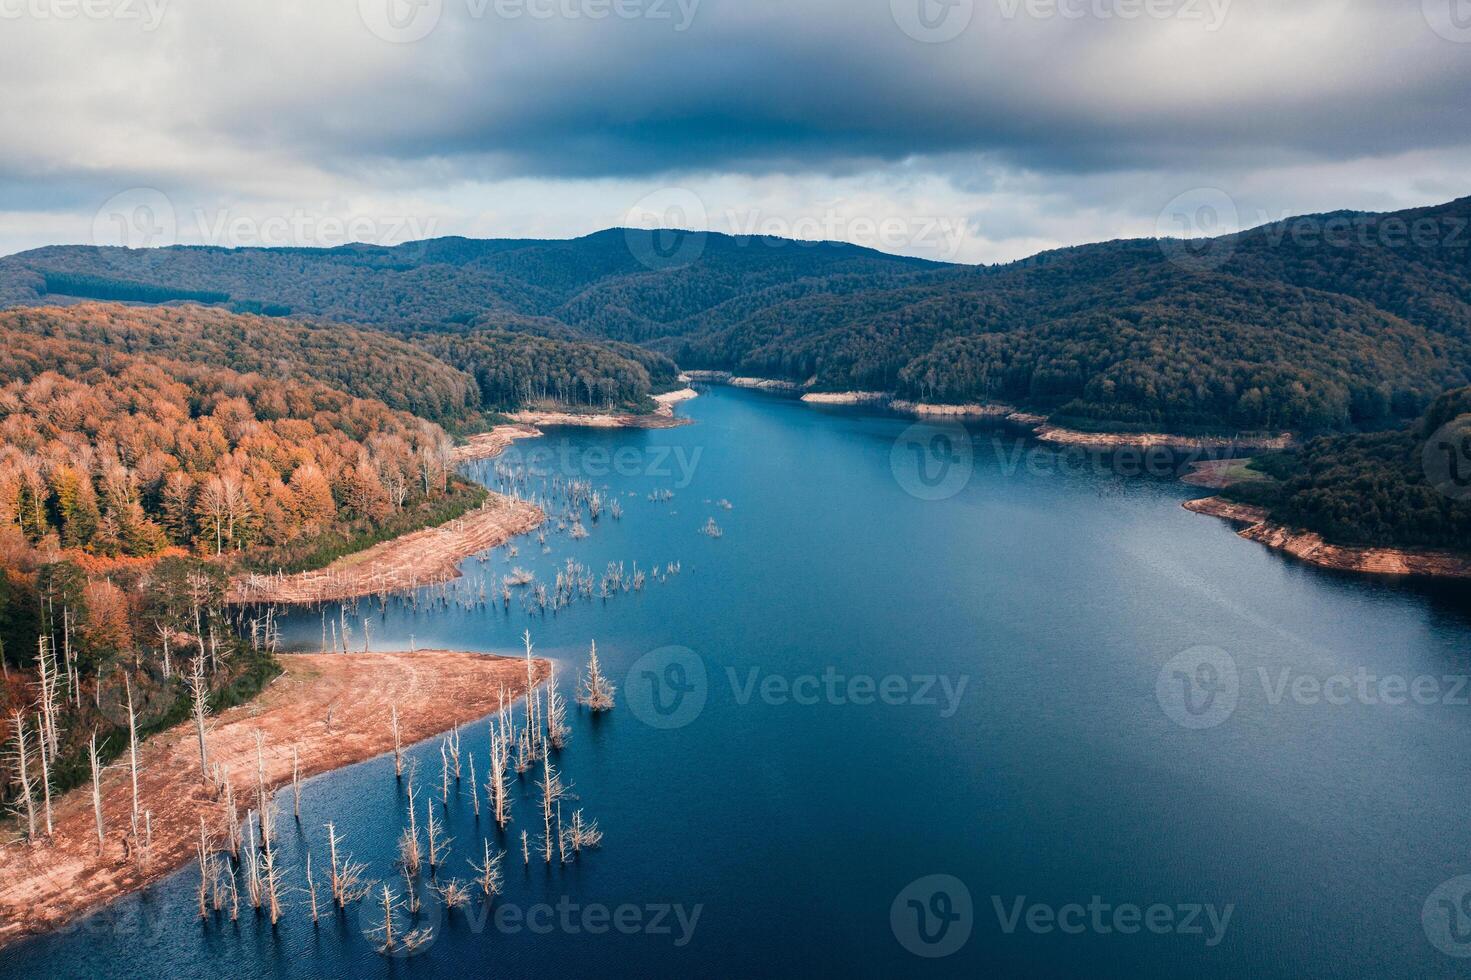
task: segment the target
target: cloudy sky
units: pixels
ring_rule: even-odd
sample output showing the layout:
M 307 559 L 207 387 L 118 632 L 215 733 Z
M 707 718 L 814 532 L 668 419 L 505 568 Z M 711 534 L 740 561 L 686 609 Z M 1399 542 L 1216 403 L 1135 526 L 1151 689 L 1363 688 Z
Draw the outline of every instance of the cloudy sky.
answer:
M 1471 195 L 1471 0 L 234 0 L 0 0 L 0 254 L 49 243 L 338 244 L 349 239 L 389 243 L 447 233 L 491 237 L 568 237 L 615 225 L 655 223 L 853 241 L 903 253 L 971 262 L 1009 261 L 1054 246 L 1128 236 L 1220 230 L 1313 210 L 1398 208 Z

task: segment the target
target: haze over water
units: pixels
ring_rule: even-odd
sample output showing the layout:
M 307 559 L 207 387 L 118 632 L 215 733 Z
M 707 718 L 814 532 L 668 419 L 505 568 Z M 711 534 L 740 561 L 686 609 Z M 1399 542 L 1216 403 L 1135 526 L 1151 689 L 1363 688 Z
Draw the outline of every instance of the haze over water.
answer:
M 372 608 L 374 649 L 443 647 L 513 653 L 529 627 L 539 655 L 555 658 L 566 690 L 593 640 L 620 689 L 617 710 L 596 720 L 574 710 L 563 772 L 605 833 L 604 847 L 563 868 L 524 867 L 511 837 L 502 907 L 549 907 L 550 930 L 446 916 L 435 941 L 409 961 L 375 954 L 356 911 L 312 929 L 300 894 L 277 931 L 250 913 L 201 927 L 194 914 L 194 867 L 68 930 L 6 951 L 8 975 L 430 975 L 591 976 L 617 962 L 620 975 L 971 975 L 979 968 L 1021 975 L 1246 974 L 1456 976 L 1463 964 L 1432 945 L 1422 914 L 1437 885 L 1471 871 L 1471 785 L 1464 762 L 1471 712 L 1455 681 L 1471 671 L 1471 597 L 1466 592 L 1331 575 L 1284 559 L 1179 506 L 1196 492 L 1177 483 L 1041 465 L 1011 467 L 1014 436 L 976 429 L 970 474 L 937 491 L 915 476 L 906 420 L 815 409 L 763 395 L 714 387 L 680 409 L 698 424 L 670 430 L 555 430 L 512 455 L 550 448 L 552 469 L 608 487 L 626 511 L 620 522 L 605 515 L 583 542 L 553 534 L 549 556 L 524 537 L 516 561 L 549 583 L 569 555 L 599 575 L 608 561 L 682 568 L 666 582 L 540 617 L 520 610 Z M 404 814 L 388 757 L 309 781 L 300 825 L 318 863 L 326 856 L 321 825 L 331 819 L 371 876 L 400 884 L 390 861 Z M 1167 907 L 1173 928 L 1120 934 L 1110 911 L 1075 934 L 1010 920 L 1014 908 Z M 473 820 L 465 784 L 448 811 L 452 874 L 465 878 L 494 822 Z M 314 610 L 287 618 L 287 648 L 316 650 L 321 620 Z M 1435 679 L 1437 695 L 1384 703 L 1385 678 Z M 303 850 L 285 801 L 280 853 L 299 884 Z M 622 907 L 629 930 L 589 934 L 583 912 Z M 426 790 L 438 782 L 438 745 L 416 747 Z M 915 956 L 948 916 L 950 956 Z M 511 831 L 539 833 L 539 813 L 520 798 Z M 467 562 L 470 577 L 510 570 L 501 548 L 488 563 Z M 486 759 L 484 724 L 465 728 L 464 749 Z M 1172 699 L 1181 675 L 1203 681 L 1191 700 Z M 932 874 L 950 879 L 900 895 Z M 713 516 L 724 536 L 699 533 Z M 1205 907 L 1230 916 L 1213 927 Z

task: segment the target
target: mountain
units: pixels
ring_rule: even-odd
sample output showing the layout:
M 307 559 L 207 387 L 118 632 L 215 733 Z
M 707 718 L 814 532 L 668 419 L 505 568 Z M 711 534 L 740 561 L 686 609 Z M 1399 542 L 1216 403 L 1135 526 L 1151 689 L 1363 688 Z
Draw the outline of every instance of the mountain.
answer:
M 0 306 L 79 302 L 80 297 L 159 303 L 191 302 L 315 321 L 335 321 L 393 332 L 476 378 L 484 407 L 508 407 L 530 399 L 645 405 L 644 395 L 672 383 L 673 365 L 783 378 L 826 390 L 883 390 L 926 402 L 1004 401 L 1080 428 L 1172 431 L 1373 431 L 1411 423 L 1445 390 L 1471 383 L 1471 204 L 1471 198 L 1390 215 L 1349 212 L 1302 216 L 1207 241 L 1123 240 L 1057 250 L 998 267 L 953 266 L 897 257 L 850 245 L 696 233 L 614 229 L 567 241 L 437 239 L 389 248 L 361 245 L 330 249 L 44 248 L 0 259 Z

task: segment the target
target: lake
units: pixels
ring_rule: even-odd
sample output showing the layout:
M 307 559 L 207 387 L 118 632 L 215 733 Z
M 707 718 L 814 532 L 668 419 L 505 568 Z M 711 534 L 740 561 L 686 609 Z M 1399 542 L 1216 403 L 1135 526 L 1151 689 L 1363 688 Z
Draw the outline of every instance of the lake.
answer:
M 562 533 L 467 563 L 467 579 L 448 604 L 362 604 L 376 649 L 441 647 L 515 653 L 524 628 L 568 685 L 593 639 L 620 692 L 612 714 L 571 713 L 572 737 L 559 762 L 587 814 L 600 820 L 604 846 L 565 866 L 521 863 L 519 830 L 541 828 L 528 772 L 507 838 L 471 815 L 466 784 L 446 812 L 456 876 L 486 837 L 507 848 L 505 889 L 492 916 L 429 908 L 436 938 L 412 958 L 380 958 L 361 930 L 378 922 L 373 908 L 311 926 L 300 894 L 276 931 L 245 909 L 238 924 L 195 919 L 193 867 L 70 928 L 5 952 L 7 975 L 431 976 L 954 975 L 1447 976 L 1462 974 L 1471 918 L 1471 773 L 1460 754 L 1471 736 L 1471 598 L 1466 589 L 1348 578 L 1294 563 L 1179 507 L 1199 490 L 1064 460 L 999 429 L 938 427 L 715 386 L 680 408 L 697 424 L 669 430 L 558 430 L 517 446 L 507 461 L 604 487 L 624 516 L 604 515 L 581 541 Z M 371 876 L 399 883 L 392 861 L 404 804 L 387 757 L 310 780 L 303 793 L 301 829 L 282 819 L 279 848 L 298 885 L 304 846 L 325 864 L 322 824 L 331 819 Z M 570 556 L 600 576 L 609 561 L 662 573 L 643 588 L 541 614 L 474 603 L 473 583 L 523 565 L 547 583 Z M 322 623 L 315 610 L 286 618 L 286 647 L 317 649 Z M 415 747 L 424 783 L 438 782 L 438 741 Z M 486 727 L 466 726 L 463 746 L 485 759 Z M 495 464 L 472 470 L 493 483 Z

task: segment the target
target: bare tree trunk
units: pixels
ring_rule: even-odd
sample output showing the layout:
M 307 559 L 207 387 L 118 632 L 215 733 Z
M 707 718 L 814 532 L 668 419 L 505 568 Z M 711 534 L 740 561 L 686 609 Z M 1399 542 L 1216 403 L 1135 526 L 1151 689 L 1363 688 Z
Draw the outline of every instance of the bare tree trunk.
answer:
M 472 795 L 472 801 L 473 813 L 478 822 L 480 814 L 480 808 L 479 804 L 474 755 L 473 750 L 469 755 L 470 783 Z
M 208 770 L 208 756 L 206 742 L 206 719 L 208 712 L 208 682 L 204 673 L 204 654 L 201 647 L 201 653 L 194 661 L 187 683 L 191 693 L 192 713 L 195 724 L 199 750 L 202 780 L 207 786 L 209 777 Z
M 36 837 L 36 818 L 33 792 L 29 776 L 28 763 L 29 749 L 24 719 L 18 710 L 13 716 L 16 731 L 18 772 L 27 819 L 27 839 L 33 841 Z
M 257 752 L 257 813 L 260 826 L 262 844 L 268 857 L 273 849 L 272 840 L 274 833 L 274 804 L 273 795 L 267 788 L 264 769 L 263 750 L 265 736 L 263 731 L 257 729 L 254 733 Z
M 139 838 L 139 819 L 140 815 L 138 781 L 138 762 L 136 721 L 130 676 L 125 674 L 125 681 L 128 703 L 132 800 L 131 830 L 136 845 Z
M 310 912 L 313 924 L 317 924 L 319 920 L 317 897 L 312 871 L 311 856 L 309 851 L 306 855 L 306 874 L 307 888 L 310 904 Z
M 200 870 L 200 882 L 197 895 L 199 915 L 200 919 L 208 919 L 207 901 L 209 885 L 212 875 L 211 860 L 206 829 L 205 818 L 201 814 L 200 819 L 200 839 L 197 852 Z
M 499 892 L 503 884 L 503 874 L 501 868 L 504 853 L 492 856 L 488 839 L 483 839 L 484 851 L 483 863 L 477 866 L 473 861 L 469 862 L 472 869 L 477 872 L 483 893 L 489 899 Z
M 297 746 L 293 745 L 293 762 L 292 779 L 294 799 L 294 813 L 295 819 L 300 822 L 301 785 L 299 771 L 299 752 Z
M 98 845 L 98 856 L 102 855 L 104 851 L 105 840 L 102 805 L 101 782 L 101 769 L 97 747 L 97 734 L 95 728 L 89 746 L 89 751 L 92 779 L 92 793 Z
M 44 739 L 39 739 L 39 754 L 42 771 L 41 775 L 43 792 L 44 818 L 47 839 L 52 837 L 54 832 L 52 816 L 50 779 L 50 764 L 48 759 L 46 743 Z M 42 724 L 38 715 L 38 727 Z
M 276 862 L 275 855 L 268 849 L 264 858 L 265 869 L 264 881 L 268 912 L 273 928 L 279 923 L 283 908 L 281 900 L 281 885 L 282 873 Z
M 392 913 L 392 897 L 388 888 L 385 884 L 382 888 L 382 906 L 384 918 L 384 950 L 390 950 L 394 948 Z
M 396 704 L 391 706 L 391 723 L 394 747 L 395 773 L 397 777 L 402 777 L 404 768 L 398 714 Z

